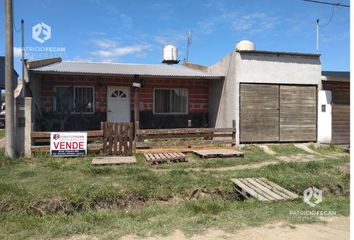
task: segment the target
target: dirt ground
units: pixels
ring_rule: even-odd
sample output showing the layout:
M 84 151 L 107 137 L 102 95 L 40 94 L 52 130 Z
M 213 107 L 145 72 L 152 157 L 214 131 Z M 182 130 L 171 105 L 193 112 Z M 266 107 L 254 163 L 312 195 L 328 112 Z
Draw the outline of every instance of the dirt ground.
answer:
M 201 234 L 197 234 L 190 237 L 186 236 L 181 231 L 177 230 L 171 234 L 166 236 L 157 236 L 142 238 L 135 235 L 128 235 L 119 239 L 122 240 L 285 240 L 331 240 L 335 239 L 346 240 L 350 239 L 349 233 L 350 231 L 350 217 L 328 217 L 324 219 L 325 223 L 303 224 L 290 225 L 284 222 L 272 223 L 257 227 L 247 228 L 234 233 L 227 233 L 221 230 L 210 229 Z M 77 235 L 67 238 L 60 238 L 60 240 L 97 240 L 101 238 L 95 237 L 88 235 Z
M 220 230 L 213 230 L 211 229 L 199 235 L 195 235 L 189 238 L 185 236 L 182 232 L 177 230 L 169 236 L 163 236 L 143 238 L 146 240 L 223 240 L 227 239 L 246 240 L 320 240 L 330 240 L 334 239 L 349 240 L 349 232 L 350 224 L 349 217 L 332 217 L 325 219 L 326 223 L 306 224 L 302 224 L 290 225 L 283 222 L 267 224 L 263 226 L 244 229 L 232 234 L 230 233 L 226 233 Z M 123 240 L 135 240 L 142 239 L 135 236 L 128 235 L 120 239 Z M 83 239 L 89 239 L 88 237 Z

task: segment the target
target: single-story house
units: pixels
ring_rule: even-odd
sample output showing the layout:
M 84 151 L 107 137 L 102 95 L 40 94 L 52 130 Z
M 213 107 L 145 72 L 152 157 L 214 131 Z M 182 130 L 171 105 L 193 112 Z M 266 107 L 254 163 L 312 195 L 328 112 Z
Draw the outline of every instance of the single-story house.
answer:
M 191 64 L 176 65 L 160 64 L 127 64 L 105 63 L 75 62 L 63 61 L 59 58 L 42 60 L 28 61 L 26 65 L 28 74 L 28 91 L 25 96 L 32 96 L 32 121 L 33 129 L 46 131 L 62 129 L 67 130 L 88 130 L 99 129 L 101 121 L 139 121 L 139 128 L 178 128 L 187 127 L 190 122 L 192 127 L 202 127 L 221 128 L 236 127 L 236 144 L 266 142 L 316 142 L 318 138 L 318 92 L 322 89 L 320 54 L 264 51 L 240 47 L 234 50 L 214 65 L 208 67 Z
M 350 72 L 326 71 L 322 71 L 322 89 L 321 93 L 323 97 L 318 100 L 322 103 L 321 108 L 321 113 L 323 116 L 319 122 L 319 123 L 324 125 L 323 130 L 324 135 L 320 137 L 326 141 L 322 141 L 327 143 L 342 144 L 350 144 Z
M 27 62 L 29 77 L 29 87 L 35 108 L 35 116 L 36 122 L 33 127 L 37 130 L 60 130 L 60 121 L 65 121 L 63 130 L 92 130 L 100 128 L 100 123 L 106 121 L 139 121 L 140 128 L 176 128 L 187 127 L 190 119 L 192 127 L 208 127 L 209 91 L 209 81 L 223 81 L 224 76 L 192 69 L 181 65 L 153 64 L 127 64 L 80 62 L 66 62 L 58 58 L 53 59 L 31 61 Z

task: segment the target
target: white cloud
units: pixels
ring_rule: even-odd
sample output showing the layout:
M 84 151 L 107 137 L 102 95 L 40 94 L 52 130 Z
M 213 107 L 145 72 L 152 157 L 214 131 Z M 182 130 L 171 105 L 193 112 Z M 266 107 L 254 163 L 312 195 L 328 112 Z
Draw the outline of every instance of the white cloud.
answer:
M 218 14 L 215 14 L 215 16 L 210 16 L 198 22 L 198 25 L 201 31 L 205 34 L 211 34 L 214 30 L 223 25 L 231 25 L 235 31 L 242 32 L 246 32 L 252 34 L 261 32 L 266 31 L 275 27 L 278 23 L 279 18 L 275 16 L 263 12 L 241 13 L 237 11 L 223 10 L 219 10 L 222 11 Z
M 146 51 L 148 51 L 151 47 L 150 45 L 146 44 L 136 44 L 125 46 L 118 46 L 118 43 L 114 41 L 105 39 L 103 40 L 96 40 L 95 42 L 99 49 L 95 51 L 92 51 L 91 54 L 96 57 L 100 58 L 100 60 L 109 61 L 113 61 L 120 57 L 131 55 L 140 56 L 144 55 Z
M 187 41 L 187 31 L 185 34 L 181 33 L 174 33 L 168 34 L 168 33 L 161 35 L 157 35 L 153 37 L 153 40 L 158 44 L 164 46 L 162 45 L 173 44 L 178 45 L 183 41 Z
M 100 48 L 112 48 L 117 46 L 118 45 L 117 41 L 106 39 L 97 39 L 93 40 L 93 43 L 97 45 Z
M 255 33 L 265 31 L 274 28 L 278 22 L 278 17 L 271 16 L 261 12 L 257 12 L 239 17 L 236 21 L 235 19 L 232 24 L 234 29 L 237 31 L 247 31 L 250 33 Z

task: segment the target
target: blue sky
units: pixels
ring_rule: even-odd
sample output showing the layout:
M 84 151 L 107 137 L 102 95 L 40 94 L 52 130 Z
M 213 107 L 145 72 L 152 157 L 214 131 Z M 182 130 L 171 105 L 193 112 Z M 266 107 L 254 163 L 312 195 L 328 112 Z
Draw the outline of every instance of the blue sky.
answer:
M 171 43 L 177 45 L 179 50 L 179 59 L 183 60 L 185 56 L 188 32 L 190 28 L 194 32 L 189 57 L 190 62 L 205 65 L 210 65 L 221 59 L 234 48 L 235 43 L 243 39 L 248 39 L 255 43 L 258 50 L 302 52 L 314 53 L 316 45 L 316 19 L 319 18 L 321 24 L 319 45 L 323 70 L 349 70 L 350 48 L 349 25 L 349 8 L 334 7 L 306 2 L 298 0 L 166 0 L 70 0 L 14 0 L 15 32 L 15 53 L 17 57 L 21 43 L 20 26 L 21 17 L 25 20 L 25 47 L 58 47 L 66 50 L 58 54 L 66 60 L 95 61 L 103 61 L 127 63 L 160 63 L 162 48 L 165 44 Z M 32 27 L 41 22 L 45 23 L 51 27 L 52 33 L 51 38 L 43 43 L 39 43 L 32 38 Z M 38 58 L 38 56 L 54 56 L 54 53 L 28 51 L 27 58 Z M 0 30 L 0 36 L 4 36 L 4 12 L 1 6 L 0 17 L 1 21 Z M 0 37 L 0 55 L 4 55 L 4 37 Z M 19 58 L 15 58 L 16 69 L 20 72 Z M 349 4 L 350 0 L 327 0 Z M 4 7 L 4 0 L 0 0 L 0 4 Z

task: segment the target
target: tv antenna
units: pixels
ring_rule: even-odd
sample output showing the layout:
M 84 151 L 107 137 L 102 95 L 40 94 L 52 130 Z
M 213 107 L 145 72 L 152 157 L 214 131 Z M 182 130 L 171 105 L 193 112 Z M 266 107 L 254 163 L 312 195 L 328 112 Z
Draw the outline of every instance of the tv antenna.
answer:
M 192 30 L 189 30 L 187 41 L 187 47 L 186 60 L 187 64 L 189 61 L 189 51 L 190 45 L 192 41 Z
M 326 24 L 320 27 L 324 27 L 328 25 L 332 20 L 334 13 L 334 8 L 337 7 L 343 7 L 350 8 L 350 5 L 338 3 L 329 2 L 313 0 L 304 0 L 302 1 L 309 2 L 319 4 L 329 5 L 333 6 L 332 13 L 330 18 Z M 319 53 L 319 35 L 320 23 L 320 19 L 317 19 L 316 22 L 316 53 Z

